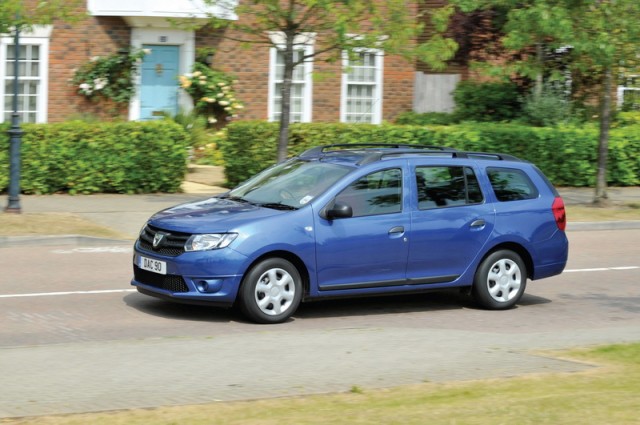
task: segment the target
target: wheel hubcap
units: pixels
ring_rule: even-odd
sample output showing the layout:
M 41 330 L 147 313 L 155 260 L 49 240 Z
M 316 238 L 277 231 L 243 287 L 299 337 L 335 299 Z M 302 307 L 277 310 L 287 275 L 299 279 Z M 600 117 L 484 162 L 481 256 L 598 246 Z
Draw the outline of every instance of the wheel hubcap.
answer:
M 489 293 L 493 299 L 499 302 L 506 302 L 517 296 L 520 290 L 522 283 L 522 273 L 517 263 L 509 259 L 501 259 L 492 265 L 489 272 L 487 282 Z
M 290 308 L 295 294 L 295 287 L 293 278 L 286 270 L 279 268 L 274 268 L 267 271 L 261 275 L 256 286 L 255 293 L 255 298 L 257 305 L 263 313 L 273 316 L 282 314 Z

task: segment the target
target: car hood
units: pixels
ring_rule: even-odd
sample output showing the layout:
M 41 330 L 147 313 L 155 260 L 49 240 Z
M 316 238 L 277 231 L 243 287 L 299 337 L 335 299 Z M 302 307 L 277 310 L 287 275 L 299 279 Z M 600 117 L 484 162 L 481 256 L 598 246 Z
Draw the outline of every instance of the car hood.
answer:
M 288 212 L 266 208 L 250 204 L 222 198 L 213 197 L 208 199 L 178 205 L 158 212 L 149 219 L 148 224 L 166 230 L 187 233 L 207 233 L 226 232 L 232 230 L 238 226 Z

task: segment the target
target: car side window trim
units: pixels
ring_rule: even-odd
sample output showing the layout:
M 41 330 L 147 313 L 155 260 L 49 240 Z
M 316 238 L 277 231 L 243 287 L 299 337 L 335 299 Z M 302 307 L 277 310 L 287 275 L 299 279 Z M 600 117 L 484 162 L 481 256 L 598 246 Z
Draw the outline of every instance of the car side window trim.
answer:
M 419 210 L 424 210 L 462 206 L 481 204 L 484 202 L 484 196 L 476 174 L 472 167 L 466 166 L 436 165 L 425 165 L 423 166 L 416 166 L 414 170 L 416 186 L 417 205 Z
M 401 213 L 403 209 L 403 171 L 401 167 L 394 167 L 375 171 L 359 178 L 353 181 L 334 198 L 333 204 L 342 204 L 350 206 L 353 212 L 352 217 L 362 217 L 389 214 Z

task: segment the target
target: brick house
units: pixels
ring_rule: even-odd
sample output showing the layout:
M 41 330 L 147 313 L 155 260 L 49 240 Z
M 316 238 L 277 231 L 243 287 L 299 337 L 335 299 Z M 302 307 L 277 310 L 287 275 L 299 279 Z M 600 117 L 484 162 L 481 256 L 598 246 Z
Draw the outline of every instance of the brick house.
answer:
M 206 29 L 183 30 L 171 25 L 167 18 L 180 19 L 194 16 L 204 24 L 207 12 L 226 19 L 235 19 L 233 12 L 215 7 L 207 7 L 197 0 L 88 0 L 79 12 L 87 14 L 72 24 L 58 23 L 21 34 L 19 105 L 22 122 L 59 122 L 88 114 L 107 118 L 108 104 L 91 102 L 77 93 L 77 88 L 70 83 L 74 70 L 94 57 L 116 53 L 132 46 L 152 50 L 143 60 L 140 73 L 136 81 L 137 92 L 130 104 L 120 111 L 120 115 L 130 120 L 154 119 L 162 111 L 173 113 L 191 108 L 192 100 L 178 88 L 177 76 L 190 71 L 195 59 L 196 48 L 213 47 L 217 50 L 211 66 L 232 73 L 237 78 L 236 93 L 245 106 L 239 119 L 277 120 L 279 111 L 279 55 L 275 49 L 269 47 L 244 49 Z M 343 72 L 343 64 L 318 61 L 300 66 L 296 72 L 292 105 L 292 120 L 306 122 L 365 122 L 378 123 L 392 120 L 403 111 L 451 110 L 452 104 L 450 92 L 461 77 L 459 72 L 431 74 L 398 57 L 372 50 L 362 53 L 363 64 L 350 67 L 353 78 Z M 10 121 L 12 90 L 13 39 L 8 35 L 0 35 L 0 94 L 2 110 L 0 121 Z M 321 79 L 312 79 L 313 74 L 323 75 Z M 310 43 L 304 47 L 313 50 L 314 44 Z

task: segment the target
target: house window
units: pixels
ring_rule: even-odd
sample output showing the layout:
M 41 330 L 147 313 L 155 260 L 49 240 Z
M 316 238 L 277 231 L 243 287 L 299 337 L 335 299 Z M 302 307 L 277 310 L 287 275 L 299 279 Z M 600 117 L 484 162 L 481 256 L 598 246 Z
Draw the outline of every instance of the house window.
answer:
M 346 71 L 343 76 L 341 103 L 341 121 L 351 123 L 370 123 L 377 124 L 381 123 L 382 99 L 382 81 L 383 55 L 381 51 L 373 49 L 359 52 L 356 58 L 349 59 L 345 53 L 343 64 Z
M 51 27 L 40 27 L 35 29 L 33 33 L 27 33 L 21 36 L 18 52 L 18 73 L 17 108 L 20 118 L 20 122 L 46 122 L 47 116 L 47 95 L 49 35 L 51 31 Z M 0 89 L 1 107 L 0 122 L 10 122 L 13 111 L 14 93 L 14 79 L 15 75 L 14 66 L 16 58 L 13 37 L 2 37 L 0 41 L 0 78 L 2 82 Z
M 292 85 L 291 89 L 290 118 L 291 122 L 311 122 L 312 84 L 311 78 L 312 74 L 312 62 L 305 62 L 298 65 L 294 68 Z M 269 107 L 269 121 L 279 121 L 282 113 L 282 96 L 281 92 L 284 78 L 284 68 L 285 64 L 283 51 L 272 47 L 270 62 Z M 301 59 L 303 55 L 311 54 L 313 46 L 309 45 L 305 45 L 295 49 L 293 61 L 295 62 Z
M 617 99 L 619 108 L 623 111 L 636 111 L 640 110 L 640 75 L 633 75 L 626 78 L 623 85 L 619 86 Z

